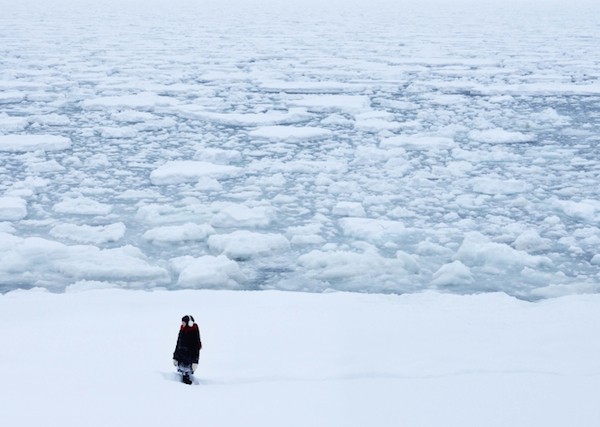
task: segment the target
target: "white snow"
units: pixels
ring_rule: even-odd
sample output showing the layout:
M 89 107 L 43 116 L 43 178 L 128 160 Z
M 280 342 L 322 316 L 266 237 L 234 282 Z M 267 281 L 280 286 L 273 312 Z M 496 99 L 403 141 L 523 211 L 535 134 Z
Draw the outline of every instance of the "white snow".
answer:
M 45 292 L 12 292 L 0 297 L 0 339 L 4 343 L 0 368 L 4 388 L 2 420 L 21 425 L 44 425 L 79 426 L 188 424 L 195 413 L 207 425 L 316 426 L 357 425 L 396 426 L 402 424 L 428 427 L 447 426 L 593 426 L 600 421 L 594 394 L 599 385 L 599 345 L 595 335 L 600 313 L 598 296 L 569 296 L 530 304 L 499 294 L 456 296 L 431 293 L 397 296 L 367 295 L 336 293 L 320 295 L 276 292 L 178 291 L 133 292 L 107 289 L 58 295 Z M 181 316 L 192 313 L 200 326 L 203 344 L 195 386 L 179 384 L 171 360 Z M 278 403 L 265 412 L 265 401 Z M 30 369 L 42 363 L 43 373 Z

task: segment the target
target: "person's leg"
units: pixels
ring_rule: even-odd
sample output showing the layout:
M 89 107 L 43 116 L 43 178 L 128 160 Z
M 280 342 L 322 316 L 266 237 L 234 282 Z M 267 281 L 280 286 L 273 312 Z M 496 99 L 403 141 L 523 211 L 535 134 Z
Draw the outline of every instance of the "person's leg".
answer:
M 181 373 L 183 382 L 187 384 L 192 384 L 191 377 L 193 373 L 191 364 L 186 364 L 179 362 L 178 369 L 179 372 Z

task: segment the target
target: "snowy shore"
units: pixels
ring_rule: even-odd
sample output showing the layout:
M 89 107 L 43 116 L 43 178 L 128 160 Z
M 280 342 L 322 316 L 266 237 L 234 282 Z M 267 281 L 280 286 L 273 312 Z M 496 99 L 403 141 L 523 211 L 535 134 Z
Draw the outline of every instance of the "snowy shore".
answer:
M 15 291 L 0 296 L 0 373 L 2 393 L 0 423 L 7 426 L 155 426 L 200 424 L 208 426 L 363 426 L 532 427 L 597 426 L 600 422 L 596 396 L 600 387 L 600 348 L 596 325 L 600 324 L 600 295 L 570 296 L 530 303 L 500 294 L 464 296 L 434 293 L 393 296 L 340 293 L 315 294 L 273 291 L 257 292 L 208 291 L 127 291 L 111 289 L 60 294 L 43 291 Z M 193 314 L 201 326 L 203 347 L 196 385 L 187 386 L 178 382 L 171 361 L 181 315 Z

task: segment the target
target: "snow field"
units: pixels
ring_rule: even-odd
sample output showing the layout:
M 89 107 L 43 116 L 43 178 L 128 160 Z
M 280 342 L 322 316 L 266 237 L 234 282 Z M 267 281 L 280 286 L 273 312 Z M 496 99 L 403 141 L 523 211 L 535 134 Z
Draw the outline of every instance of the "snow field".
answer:
M 600 379 L 600 350 L 594 325 L 598 324 L 598 296 L 568 296 L 530 304 L 501 294 L 466 296 L 432 293 L 393 296 L 340 293 L 317 294 L 272 292 L 184 291 L 139 292 L 109 289 L 80 292 L 100 284 L 82 283 L 69 288 L 67 294 L 52 294 L 42 290 L 10 292 L 0 296 L 0 370 L 4 389 L 0 419 L 4 424 L 77 426 L 133 425 L 154 426 L 189 423 L 191 418 L 207 425 L 317 426 L 356 425 L 482 426 L 595 426 L 600 421 L 595 398 Z M 196 385 L 187 386 L 178 382 L 171 361 L 180 319 L 185 314 L 193 314 L 201 327 L 203 346 Z

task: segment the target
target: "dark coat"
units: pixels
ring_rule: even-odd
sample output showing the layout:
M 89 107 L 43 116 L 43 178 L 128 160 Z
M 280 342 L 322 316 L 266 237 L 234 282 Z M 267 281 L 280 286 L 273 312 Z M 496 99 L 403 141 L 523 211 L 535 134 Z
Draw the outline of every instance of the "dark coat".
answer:
M 186 325 L 181 327 L 179 333 L 175 351 L 174 350 L 173 358 L 182 364 L 187 364 L 198 363 L 199 357 L 199 352 L 202 347 L 198 325 L 194 323 L 191 327 Z

